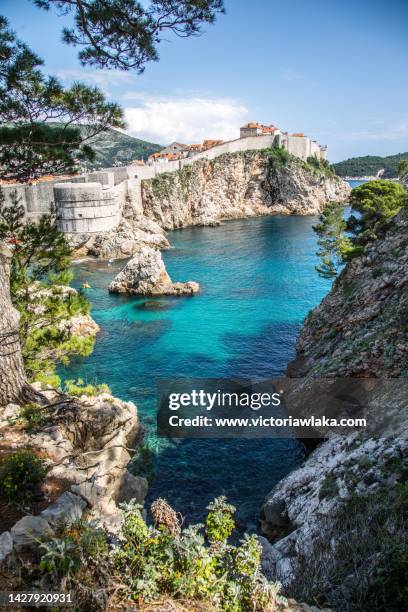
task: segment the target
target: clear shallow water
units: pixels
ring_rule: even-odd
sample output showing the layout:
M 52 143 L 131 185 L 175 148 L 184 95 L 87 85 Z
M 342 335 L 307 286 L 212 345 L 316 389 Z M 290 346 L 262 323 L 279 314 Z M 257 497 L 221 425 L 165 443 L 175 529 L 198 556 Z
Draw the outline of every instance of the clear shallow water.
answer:
M 173 280 L 195 280 L 201 284 L 201 292 L 198 296 L 181 298 L 140 298 L 109 295 L 107 285 L 124 263 L 93 262 L 75 266 L 76 286 L 88 281 L 92 288 L 86 292 L 93 306 L 92 315 L 102 328 L 94 352 L 90 358 L 75 360 L 59 372 L 66 378 L 83 378 L 90 382 L 107 382 L 116 396 L 136 402 L 141 419 L 152 430 L 148 440 L 156 454 L 156 477 L 150 487 L 148 502 L 159 496 L 164 497 L 189 520 L 201 520 L 203 509 L 216 495 L 225 494 L 238 508 L 239 522 L 248 528 L 255 527 L 256 513 L 264 496 L 274 484 L 303 459 L 302 445 L 293 440 L 193 440 L 173 441 L 157 440 L 154 435 L 155 415 L 155 384 L 158 377 L 270 378 L 283 373 L 287 364 L 294 356 L 295 340 L 303 318 L 327 293 L 330 283 L 316 274 L 316 242 L 312 227 L 317 218 L 292 216 L 230 221 L 217 228 L 189 228 L 168 233 L 173 249 L 163 253 L 167 268 Z

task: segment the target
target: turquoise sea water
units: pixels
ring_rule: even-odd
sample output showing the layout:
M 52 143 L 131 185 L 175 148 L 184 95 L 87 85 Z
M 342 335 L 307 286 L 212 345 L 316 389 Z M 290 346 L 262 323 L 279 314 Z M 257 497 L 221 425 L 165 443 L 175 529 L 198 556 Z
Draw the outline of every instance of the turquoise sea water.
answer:
M 282 374 L 295 353 L 295 340 L 304 316 L 328 293 L 330 282 L 319 277 L 314 269 L 316 262 L 316 242 L 312 227 L 317 217 L 278 216 L 227 222 L 216 228 L 189 228 L 168 233 L 173 249 L 163 253 L 167 268 L 173 280 L 195 280 L 201 284 L 201 293 L 194 297 L 172 298 L 141 298 L 110 295 L 107 291 L 108 283 L 125 263 L 92 262 L 75 266 L 76 287 L 87 281 L 92 287 L 86 292 L 92 304 L 92 315 L 102 328 L 94 352 L 90 358 L 75 360 L 60 372 L 66 378 L 83 378 L 90 382 L 107 382 L 116 396 L 136 402 L 141 419 L 150 430 L 149 443 L 155 451 L 156 477 L 150 486 L 149 501 L 162 495 L 189 520 L 201 520 L 204 508 L 216 495 L 225 494 L 238 508 L 239 523 L 250 529 L 255 526 L 256 514 L 263 498 L 278 480 L 303 459 L 303 447 L 294 440 L 203 440 L 165 441 L 155 439 L 155 385 L 158 377 L 270 378 Z

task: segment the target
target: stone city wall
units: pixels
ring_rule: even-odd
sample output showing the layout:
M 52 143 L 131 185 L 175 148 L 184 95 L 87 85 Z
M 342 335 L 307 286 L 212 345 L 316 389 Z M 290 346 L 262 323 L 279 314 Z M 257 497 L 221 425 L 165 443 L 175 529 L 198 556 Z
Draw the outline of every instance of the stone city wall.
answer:
M 214 159 L 220 155 L 248 150 L 259 150 L 275 146 L 284 146 L 292 154 L 303 159 L 311 155 L 324 156 L 318 144 L 305 137 L 286 136 L 281 134 L 275 136 L 269 135 L 252 136 L 241 138 L 218 145 L 210 149 L 180 160 L 166 162 L 158 161 L 151 165 L 139 166 L 133 165 L 107 168 L 103 170 L 65 178 L 52 180 L 29 185 L 6 185 L 2 187 L 7 203 L 11 203 L 12 192 L 16 192 L 20 202 L 24 206 L 27 218 L 35 220 L 42 214 L 49 212 L 54 205 L 58 206 L 61 231 L 75 233 L 108 231 L 117 225 L 120 219 L 122 209 L 127 200 L 131 200 L 134 207 L 142 210 L 141 181 L 153 178 L 162 173 L 174 172 L 201 159 Z
M 91 233 L 109 231 L 119 223 L 120 217 L 120 211 L 115 192 L 112 188 L 103 188 L 101 183 L 93 182 L 91 183 L 58 183 L 54 185 L 54 194 L 57 216 L 57 222 L 60 229 L 66 233 Z

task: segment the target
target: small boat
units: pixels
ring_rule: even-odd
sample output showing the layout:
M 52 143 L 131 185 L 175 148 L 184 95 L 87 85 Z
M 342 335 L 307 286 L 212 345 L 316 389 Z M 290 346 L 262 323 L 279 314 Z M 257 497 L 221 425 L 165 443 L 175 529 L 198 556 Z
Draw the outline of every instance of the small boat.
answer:
M 90 289 L 91 287 L 89 283 L 86 282 L 82 284 L 82 288 L 85 289 Z

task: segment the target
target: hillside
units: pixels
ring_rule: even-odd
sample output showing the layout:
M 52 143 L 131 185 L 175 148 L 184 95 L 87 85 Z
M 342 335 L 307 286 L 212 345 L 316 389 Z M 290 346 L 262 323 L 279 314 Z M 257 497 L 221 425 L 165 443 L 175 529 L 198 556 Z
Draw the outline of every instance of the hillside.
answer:
M 96 152 L 96 157 L 93 163 L 88 166 L 93 168 L 108 167 L 116 165 L 126 164 L 135 159 L 146 159 L 149 155 L 162 149 L 162 146 L 141 140 L 114 129 L 110 129 L 100 134 L 89 142 Z
M 408 158 L 408 152 L 407 152 L 385 157 L 377 156 L 372 156 L 354 157 L 338 163 L 333 164 L 332 166 L 338 175 L 343 177 L 346 176 L 356 177 L 361 176 L 376 176 L 378 172 L 384 169 L 383 178 L 396 178 L 398 175 L 398 166 L 399 162 Z

